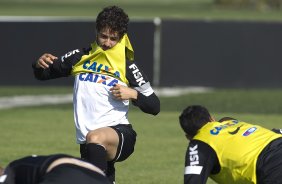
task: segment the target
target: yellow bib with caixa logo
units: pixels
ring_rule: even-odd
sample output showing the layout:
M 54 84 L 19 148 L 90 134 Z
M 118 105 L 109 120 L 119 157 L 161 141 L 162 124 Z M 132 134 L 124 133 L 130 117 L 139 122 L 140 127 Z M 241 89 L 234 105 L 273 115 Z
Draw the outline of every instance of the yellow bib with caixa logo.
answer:
M 193 139 L 199 140 L 206 143 L 212 147 L 216 153 L 221 167 L 219 174 L 209 176 L 214 180 L 220 184 L 257 184 L 256 173 L 256 166 L 258 157 L 262 150 L 272 141 L 282 136 L 260 126 L 254 125 L 239 121 L 235 120 L 219 122 L 211 122 L 202 127 L 195 137 Z
M 82 73 L 94 73 L 107 75 L 116 78 L 124 83 L 128 84 L 126 77 L 126 59 L 133 61 L 134 59 L 134 52 L 127 34 L 125 34 L 121 40 L 112 48 L 104 51 L 99 45 L 95 42 L 91 44 L 91 50 L 88 55 L 84 55 L 78 63 L 74 65 L 72 71 L 72 75 L 76 75 Z

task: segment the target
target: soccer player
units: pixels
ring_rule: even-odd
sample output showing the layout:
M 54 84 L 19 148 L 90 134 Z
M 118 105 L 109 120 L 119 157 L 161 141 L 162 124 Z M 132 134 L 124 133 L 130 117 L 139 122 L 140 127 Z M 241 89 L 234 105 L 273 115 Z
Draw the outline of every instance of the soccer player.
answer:
M 208 177 L 210 177 L 219 184 L 267 184 L 281 184 L 282 178 L 282 135 L 257 125 L 251 124 L 230 118 L 226 118 L 218 122 L 213 118 L 205 107 L 197 105 L 192 105 L 183 110 L 179 118 L 180 124 L 190 142 L 186 154 L 185 161 L 184 184 L 203 184 L 207 182 Z
M 118 161 L 122 161 L 129 157 L 133 152 L 136 139 L 136 134 L 128 119 L 128 114 L 129 102 L 132 101 L 133 105 L 138 106 L 143 112 L 156 115 L 160 112 L 160 103 L 159 99 L 154 92 L 145 74 L 134 61 L 134 53 L 127 34 L 129 19 L 127 14 L 120 8 L 116 6 L 110 6 L 103 9 L 98 15 L 96 19 L 96 30 L 97 34 L 96 41 L 87 48 L 76 49 L 60 57 L 55 56 L 49 53 L 43 54 L 33 65 L 35 77 L 40 80 L 46 80 L 73 75 L 75 79 L 73 100 L 74 108 L 74 119 L 76 127 L 76 131 L 77 143 L 80 144 L 80 151 L 83 158 L 105 171 L 110 180 L 114 181 L 115 174 L 114 163 Z
M 109 180 L 106 177 L 102 170 L 88 162 L 82 160 L 78 158 L 63 154 L 53 154 L 55 155 L 30 156 L 24 157 L 17 160 L 13 161 L 3 170 L 0 169 L 0 184 L 76 184 L 80 183 L 87 184 L 110 184 Z

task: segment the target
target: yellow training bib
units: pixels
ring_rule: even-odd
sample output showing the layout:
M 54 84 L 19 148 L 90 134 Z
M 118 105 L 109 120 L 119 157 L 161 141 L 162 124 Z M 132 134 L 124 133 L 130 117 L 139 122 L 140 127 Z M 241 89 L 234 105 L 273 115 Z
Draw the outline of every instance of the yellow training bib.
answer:
M 91 50 L 88 55 L 84 55 L 78 63 L 74 65 L 72 71 L 72 75 L 76 75 L 82 73 L 92 73 L 103 74 L 111 76 L 117 78 L 123 82 L 128 84 L 126 77 L 126 59 L 133 61 L 134 59 L 134 52 L 127 34 L 125 34 L 121 40 L 112 48 L 104 51 L 99 45 L 95 42 L 91 44 Z
M 256 184 L 256 166 L 258 157 L 262 150 L 272 141 L 282 136 L 260 126 L 234 120 L 219 122 L 210 122 L 201 128 L 198 134 L 193 138 L 204 142 L 211 146 L 215 151 L 219 160 L 220 165 L 221 169 L 219 173 L 215 175 L 211 175 L 211 179 L 212 178 L 219 183 L 238 184 Z

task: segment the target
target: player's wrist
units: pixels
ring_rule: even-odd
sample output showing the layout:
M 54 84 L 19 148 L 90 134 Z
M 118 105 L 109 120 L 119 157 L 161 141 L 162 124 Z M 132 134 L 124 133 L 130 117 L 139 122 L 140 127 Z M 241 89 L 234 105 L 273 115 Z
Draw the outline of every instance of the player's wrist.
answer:
M 137 100 L 138 96 L 138 92 L 136 90 L 132 89 L 131 90 L 131 95 L 130 99 L 135 100 Z

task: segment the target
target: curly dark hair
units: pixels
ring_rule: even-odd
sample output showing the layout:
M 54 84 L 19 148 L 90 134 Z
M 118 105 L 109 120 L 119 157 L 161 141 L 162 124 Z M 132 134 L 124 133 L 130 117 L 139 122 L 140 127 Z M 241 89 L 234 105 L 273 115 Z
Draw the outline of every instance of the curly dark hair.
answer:
M 185 133 L 191 137 L 194 137 L 197 133 L 199 129 L 211 120 L 211 116 L 207 109 L 205 107 L 198 105 L 191 105 L 193 106 L 188 106 L 187 108 L 183 110 L 182 114 L 179 116 L 179 120 L 181 127 L 184 131 Z
M 116 6 L 107 6 L 109 7 L 105 7 L 98 15 L 96 19 L 96 28 L 98 32 L 106 28 L 109 28 L 111 31 L 118 32 L 119 37 L 121 38 L 127 31 L 128 27 L 129 19 L 128 15 L 124 12 L 124 10 Z

